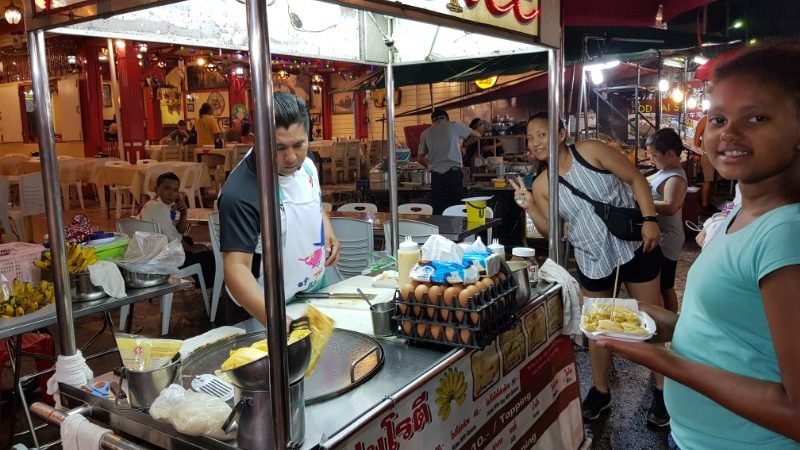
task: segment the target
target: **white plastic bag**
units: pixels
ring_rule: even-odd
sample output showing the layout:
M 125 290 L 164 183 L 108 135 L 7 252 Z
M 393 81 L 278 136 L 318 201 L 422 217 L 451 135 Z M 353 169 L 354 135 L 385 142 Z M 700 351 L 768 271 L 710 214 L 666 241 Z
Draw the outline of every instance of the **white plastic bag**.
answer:
M 149 413 L 154 419 L 170 423 L 177 431 L 189 435 L 203 435 L 225 441 L 231 440 L 236 437 L 236 433 L 223 433 L 222 426 L 233 409 L 222 399 L 206 394 L 183 389 L 180 385 L 172 384 L 157 397 L 150 408 Z
M 169 243 L 167 236 L 162 234 L 136 231 L 129 244 L 125 255 L 122 259 L 115 261 L 119 266 L 133 272 L 149 274 L 164 274 L 177 275 L 186 258 L 181 241 L 177 239 Z

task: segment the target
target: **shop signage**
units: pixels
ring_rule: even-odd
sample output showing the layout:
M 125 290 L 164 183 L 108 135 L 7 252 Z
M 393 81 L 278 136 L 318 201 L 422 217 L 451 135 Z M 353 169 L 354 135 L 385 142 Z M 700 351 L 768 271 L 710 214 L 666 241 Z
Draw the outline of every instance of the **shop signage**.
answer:
M 378 416 L 354 434 L 340 449 L 353 450 L 409 450 L 418 449 L 447 450 L 468 450 L 491 449 L 526 450 L 551 448 L 578 449 L 584 440 L 574 353 L 571 341 L 560 333 L 560 320 L 546 320 L 551 313 L 563 316 L 560 297 L 556 297 L 558 306 L 545 302 L 523 314 L 517 326 L 500 336 L 486 348 L 469 352 L 428 382 L 395 403 L 391 409 Z
M 520 32 L 532 36 L 539 36 L 539 22 L 541 18 L 540 0 L 405 0 L 401 0 L 399 3 L 479 23 Z

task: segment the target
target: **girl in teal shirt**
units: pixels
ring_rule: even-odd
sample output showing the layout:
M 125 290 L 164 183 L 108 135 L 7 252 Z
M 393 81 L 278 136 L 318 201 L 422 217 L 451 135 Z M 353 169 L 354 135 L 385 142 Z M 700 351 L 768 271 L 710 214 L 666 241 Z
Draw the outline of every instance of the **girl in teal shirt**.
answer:
M 788 43 L 752 48 L 716 67 L 704 140 L 711 163 L 723 178 L 738 180 L 744 202 L 729 215 L 724 229 L 703 251 L 689 272 L 680 316 L 652 305 L 640 304 L 658 323 L 658 341 L 673 341 L 671 350 L 659 345 L 628 343 L 606 339 L 598 344 L 666 375 L 664 398 L 672 420 L 671 447 L 683 449 L 800 449 L 800 266 L 800 45 Z

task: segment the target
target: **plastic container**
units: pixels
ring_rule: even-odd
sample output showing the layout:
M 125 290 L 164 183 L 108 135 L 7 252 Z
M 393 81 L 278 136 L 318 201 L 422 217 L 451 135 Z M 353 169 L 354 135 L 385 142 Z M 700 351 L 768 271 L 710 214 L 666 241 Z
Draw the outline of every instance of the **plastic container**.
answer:
M 535 249 L 524 247 L 515 247 L 512 251 L 512 261 L 526 261 L 530 263 L 527 269 L 528 271 L 530 286 L 532 290 L 538 285 L 538 270 L 539 266 L 536 257 Z
M 420 258 L 420 252 L 419 245 L 408 236 L 405 236 L 405 241 L 400 243 L 397 255 L 398 281 L 398 286 L 403 286 L 410 282 L 410 271 L 418 262 Z
M 505 260 L 505 246 L 499 243 L 498 239 L 493 239 L 493 241 L 489 246 L 488 244 L 488 249 L 493 253 L 499 255 L 502 260 Z
M 115 236 L 113 240 L 109 242 L 95 243 L 91 242 L 85 246 L 90 247 L 94 247 L 96 250 L 96 254 L 99 260 L 106 260 L 119 258 L 123 257 L 129 243 L 129 238 L 122 236 Z
M 22 242 L 11 242 L 13 243 L 0 244 L 0 273 L 10 281 L 12 281 L 16 278 L 23 282 L 27 281 L 35 285 L 39 283 L 41 275 L 39 268 L 33 265 L 33 262 L 39 259 L 45 248 L 41 245 Z

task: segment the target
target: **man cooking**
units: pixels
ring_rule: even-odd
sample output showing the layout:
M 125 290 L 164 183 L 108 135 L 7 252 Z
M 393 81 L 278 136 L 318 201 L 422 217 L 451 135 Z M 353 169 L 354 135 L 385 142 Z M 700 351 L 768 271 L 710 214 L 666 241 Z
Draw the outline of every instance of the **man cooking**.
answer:
M 447 112 L 441 109 L 435 109 L 431 115 L 432 125 L 421 133 L 420 139 L 419 154 L 418 159 L 422 162 L 423 155 L 427 161 L 427 165 L 431 172 L 431 188 L 432 206 L 435 214 L 441 214 L 443 210 L 449 206 L 460 203 L 463 196 L 462 151 L 462 140 L 469 139 L 466 143 L 470 143 L 481 137 L 479 132 L 459 123 L 450 122 Z
M 274 96 L 275 122 L 276 162 L 279 175 L 279 192 L 275 193 L 280 202 L 281 220 L 281 247 L 283 254 L 283 275 L 285 299 L 290 302 L 297 292 L 316 290 L 326 286 L 325 267 L 334 264 L 338 258 L 339 244 L 327 215 L 322 208 L 320 186 L 315 166 L 307 157 L 309 118 L 305 102 L 292 94 L 278 91 Z M 262 278 L 254 273 L 260 273 L 261 235 L 260 221 L 261 217 L 259 194 L 257 184 L 255 153 L 251 150 L 229 176 L 219 196 L 220 226 L 220 247 L 223 257 L 225 286 L 232 298 L 262 324 L 267 323 Z M 257 261 L 254 268 L 254 254 Z

